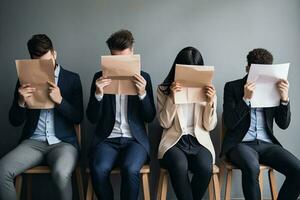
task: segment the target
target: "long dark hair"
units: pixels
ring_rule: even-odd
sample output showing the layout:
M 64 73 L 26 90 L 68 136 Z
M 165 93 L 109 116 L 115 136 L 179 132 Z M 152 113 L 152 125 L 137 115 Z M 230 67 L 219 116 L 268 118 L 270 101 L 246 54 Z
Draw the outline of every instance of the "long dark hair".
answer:
M 197 49 L 193 47 L 185 47 L 178 53 L 170 70 L 167 76 L 163 82 L 163 83 L 159 85 L 160 90 L 166 95 L 169 95 L 170 93 L 170 85 L 174 82 L 175 72 L 175 68 L 176 64 L 195 65 L 204 65 L 204 62 L 201 54 L 198 49 Z

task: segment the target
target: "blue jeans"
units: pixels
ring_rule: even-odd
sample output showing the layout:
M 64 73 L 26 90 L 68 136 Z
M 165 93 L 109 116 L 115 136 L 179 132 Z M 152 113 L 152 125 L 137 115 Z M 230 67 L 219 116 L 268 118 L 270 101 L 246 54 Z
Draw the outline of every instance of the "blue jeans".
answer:
M 99 199 L 108 200 L 114 200 L 113 189 L 110 180 L 110 174 L 112 170 L 115 166 L 119 166 L 121 170 L 121 177 L 122 181 L 121 186 L 121 199 L 132 200 L 137 200 L 138 198 L 140 179 L 140 170 L 146 161 L 147 159 L 147 153 L 143 146 L 136 141 L 136 140 L 132 138 L 127 138 L 120 137 L 116 138 L 109 138 L 95 146 L 91 153 L 90 166 L 91 173 L 93 185 L 96 194 Z

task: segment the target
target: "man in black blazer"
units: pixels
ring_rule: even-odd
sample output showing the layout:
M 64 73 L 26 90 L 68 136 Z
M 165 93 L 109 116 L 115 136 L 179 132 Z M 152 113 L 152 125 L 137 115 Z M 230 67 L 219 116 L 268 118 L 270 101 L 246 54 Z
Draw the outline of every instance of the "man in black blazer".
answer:
M 121 189 L 121 199 L 132 200 L 138 199 L 140 176 L 140 169 L 146 161 L 149 155 L 150 147 L 145 127 L 145 123 L 150 123 L 154 118 L 156 113 L 154 104 L 152 86 L 150 76 L 145 72 L 141 71 L 141 74 L 134 75 L 134 81 L 138 95 L 133 96 L 121 95 L 109 95 L 103 93 L 103 88 L 111 83 L 111 80 L 102 76 L 102 72 L 96 73 L 93 78 L 88 106 L 86 112 L 88 120 L 92 123 L 96 125 L 95 132 L 90 153 L 90 166 L 93 184 L 95 192 L 98 198 L 103 199 L 113 199 L 113 189 L 110 182 L 110 173 L 113 167 L 118 165 L 121 169 L 122 180 Z M 110 50 L 112 55 L 129 55 L 133 54 L 133 44 L 134 40 L 130 31 L 126 30 L 121 30 L 111 35 L 106 42 Z
M 43 34 L 36 34 L 30 39 L 27 44 L 30 55 L 32 59 L 52 59 L 55 67 L 54 76 L 55 74 L 55 83 L 49 82 L 49 97 L 55 104 L 54 109 L 31 109 L 27 108 L 26 103 L 36 90 L 32 85 L 28 84 L 20 85 L 18 80 L 15 91 L 13 102 L 9 112 L 9 121 L 14 126 L 19 126 L 24 125 L 19 145 L 0 160 L 0 200 L 16 200 L 17 196 L 14 186 L 14 178 L 28 169 L 38 165 L 45 161 L 51 169 L 52 178 L 58 192 L 59 199 L 66 200 L 72 200 L 72 193 L 71 176 L 77 162 L 78 152 L 78 145 L 74 125 L 81 123 L 83 116 L 83 107 L 82 90 L 80 78 L 78 74 L 63 69 L 56 61 L 56 52 L 49 37 Z
M 273 168 L 286 176 L 286 179 L 281 188 L 278 196 L 278 200 L 296 200 L 300 192 L 300 161 L 288 151 L 281 146 L 279 142 L 275 137 L 273 133 L 273 120 L 282 129 L 287 129 L 290 123 L 291 118 L 290 107 L 290 103 L 288 95 L 289 84 L 287 80 L 280 80 L 277 85 L 281 100 L 280 104 L 276 107 L 266 108 L 251 108 L 251 100 L 252 96 L 255 91 L 255 82 L 247 82 L 247 76 L 241 79 L 226 83 L 224 90 L 224 103 L 223 107 L 224 111 L 223 115 L 226 132 L 222 147 L 221 155 L 225 155 L 228 160 L 242 170 L 242 182 L 243 192 L 246 200 L 257 200 L 261 199 L 260 189 L 258 180 L 259 174 L 259 164 L 264 164 Z M 264 49 L 255 49 L 248 53 L 247 59 L 248 63 L 246 69 L 247 73 L 252 64 L 272 64 L 273 58 L 271 53 Z

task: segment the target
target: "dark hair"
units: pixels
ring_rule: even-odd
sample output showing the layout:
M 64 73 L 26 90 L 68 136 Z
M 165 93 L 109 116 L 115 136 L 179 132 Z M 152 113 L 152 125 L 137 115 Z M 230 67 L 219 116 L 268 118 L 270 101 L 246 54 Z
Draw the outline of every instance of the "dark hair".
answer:
M 273 56 L 268 50 L 261 48 L 257 48 L 255 49 L 254 49 L 248 53 L 247 58 L 248 65 L 250 68 L 251 64 L 272 64 L 273 62 Z
M 133 36 L 131 32 L 127 30 L 119 30 L 111 35 L 106 41 L 106 43 L 110 51 L 115 50 L 123 50 L 128 48 L 132 48 L 134 41 L 134 40 Z
M 50 49 L 51 51 L 55 50 L 53 48 L 52 42 L 48 36 L 44 34 L 35 34 L 37 35 L 33 35 L 29 41 L 27 43 L 28 50 L 31 58 L 36 57 L 40 57 L 47 53 Z
M 175 72 L 175 68 L 176 64 L 195 65 L 204 65 L 204 62 L 201 54 L 198 49 L 197 49 L 193 47 L 186 47 L 180 51 L 177 55 L 171 68 L 167 76 L 163 82 L 163 83 L 159 85 L 160 90 L 166 95 L 169 95 L 170 93 L 170 87 L 173 82 L 174 82 Z

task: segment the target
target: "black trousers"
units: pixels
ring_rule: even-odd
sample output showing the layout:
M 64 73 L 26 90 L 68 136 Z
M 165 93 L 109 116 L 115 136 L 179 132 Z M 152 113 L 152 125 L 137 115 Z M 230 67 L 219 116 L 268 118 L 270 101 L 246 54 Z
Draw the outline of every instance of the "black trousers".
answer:
M 108 200 L 114 200 L 113 189 L 110 180 L 110 175 L 111 171 L 115 166 L 119 166 L 121 170 L 121 196 L 120 194 L 122 200 L 137 200 L 139 191 L 140 179 L 140 170 L 145 162 L 147 161 L 148 156 L 146 151 L 142 145 L 138 143 L 135 139 L 119 137 L 120 138 L 109 138 L 95 146 L 93 150 L 92 156 L 90 160 L 90 166 L 93 186 L 96 194 L 99 199 Z
M 279 192 L 278 200 L 296 200 L 299 195 L 300 191 L 300 162 L 298 158 L 297 158 L 288 151 L 279 145 L 258 140 L 256 140 L 249 142 L 243 142 L 234 147 L 228 151 L 227 156 L 228 160 L 236 166 L 241 169 L 242 173 L 242 182 L 243 192 L 246 200 L 260 200 L 261 198 L 260 190 L 259 185 L 259 164 L 263 164 L 267 165 L 284 174 L 286 178 Z
M 160 162 L 162 166 L 168 170 L 172 185 L 175 193 L 178 200 L 201 200 L 205 193 L 211 178 L 213 166 L 212 163 L 212 156 L 209 150 L 200 144 L 198 142 L 193 136 L 189 135 L 183 135 L 177 144 L 168 150 Z M 191 171 L 193 175 L 191 182 L 188 175 L 189 171 Z

